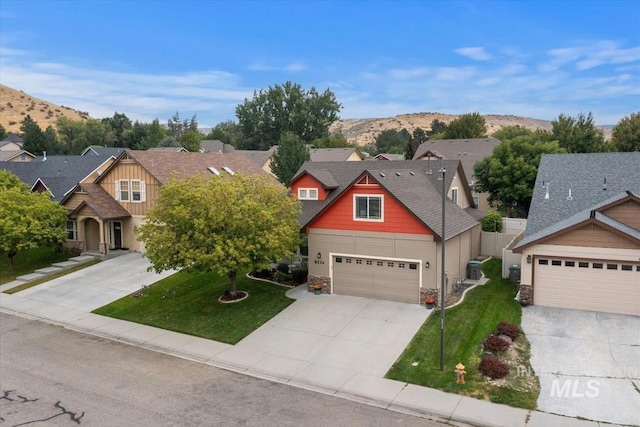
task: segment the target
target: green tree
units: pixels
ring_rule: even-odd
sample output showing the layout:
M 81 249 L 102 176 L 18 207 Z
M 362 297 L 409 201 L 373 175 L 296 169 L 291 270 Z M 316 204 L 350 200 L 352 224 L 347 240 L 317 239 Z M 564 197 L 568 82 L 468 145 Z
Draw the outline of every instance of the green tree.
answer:
M 270 166 L 272 171 L 278 178 L 281 183 L 287 185 L 304 162 L 310 160 L 310 154 L 308 149 L 304 142 L 296 135 L 290 132 L 285 132 L 279 140 L 278 150 L 274 155 Z
M 167 128 L 166 135 L 174 138 L 176 141 L 181 142 L 184 133 L 188 131 L 198 132 L 198 123 L 197 118 L 195 114 L 189 119 L 180 120 L 179 112 L 177 112 L 167 121 Z M 189 138 L 193 139 L 193 134 Z M 189 141 L 187 142 L 191 143 L 194 141 Z M 198 145 L 199 147 L 199 140 Z
M 320 95 L 314 87 L 305 92 L 299 84 L 288 82 L 255 93 L 251 100 L 245 99 L 244 103 L 236 106 L 236 114 L 244 139 L 239 143 L 239 148 L 245 149 L 266 150 L 277 144 L 284 132 L 292 132 L 297 135 L 306 143 L 310 143 L 329 134 L 328 130 L 331 124 L 337 120 L 341 106 L 336 100 L 334 93 L 328 89 Z
M 182 134 L 180 141 L 180 145 L 186 149 L 191 152 L 200 152 L 200 142 L 203 136 L 201 132 L 197 130 L 190 129 L 186 129 Z
M 612 132 L 611 144 L 616 151 L 623 152 L 631 152 L 640 151 L 640 112 L 623 118 L 613 127 Z
M 0 140 L 1 140 L 5 139 L 8 135 L 8 134 L 5 128 L 0 123 Z
M 287 189 L 267 176 L 245 176 L 237 175 L 205 178 L 199 175 L 182 180 L 172 179 L 160 189 L 160 195 L 156 207 L 147 212 L 146 223 L 138 228 L 137 235 L 145 243 L 146 255 L 157 272 L 171 269 L 188 268 L 206 271 L 215 271 L 230 278 L 232 294 L 237 293 L 236 278 L 239 272 L 252 268 L 267 268 L 270 260 L 278 259 L 295 251 L 299 242 L 299 228 L 297 217 L 300 211 L 299 202 L 290 196 Z
M 80 154 L 84 148 L 90 145 L 85 133 L 84 124 L 82 121 L 76 121 L 64 116 L 59 116 L 56 122 L 56 126 L 58 131 L 59 139 L 65 153 L 68 154 Z
M 548 131 L 528 131 L 530 134 L 518 136 L 513 139 L 503 141 L 494 148 L 492 155 L 474 164 L 474 170 L 477 180 L 476 191 L 489 193 L 488 201 L 493 206 L 497 206 L 498 210 L 508 216 L 526 216 L 530 207 L 533 190 L 541 155 L 545 153 L 561 153 L 566 152 L 558 143 Z
M 160 123 L 158 117 L 150 123 L 148 128 L 147 135 L 144 145 L 148 148 L 155 147 L 159 146 L 160 142 L 166 137 L 166 130 Z
M 515 138 L 519 136 L 524 136 L 531 135 L 532 131 L 519 125 L 513 125 L 509 126 L 502 127 L 491 136 L 501 141 L 510 140 Z
M 50 124 L 43 133 L 43 141 L 46 148 L 47 153 L 54 155 L 62 154 L 63 151 L 61 146 L 58 141 L 57 134 L 54 128 Z
M 430 125 L 430 130 L 428 133 L 429 136 L 432 136 L 436 134 L 444 133 L 447 127 L 446 123 L 437 119 L 433 119 Z M 431 138 L 434 139 L 436 138 Z
M 418 147 L 429 139 L 429 137 L 426 131 L 419 127 L 414 129 L 413 133 L 410 139 L 407 144 L 405 152 L 405 159 L 409 160 L 413 159 L 413 157 Z
M 115 112 L 113 117 L 109 118 L 103 118 L 101 122 L 105 125 L 105 129 L 109 134 L 112 140 L 106 145 L 118 147 L 126 147 L 126 139 L 127 131 L 132 128 L 132 121 L 123 113 Z
M 58 204 L 51 201 L 47 193 L 32 193 L 27 185 L 20 181 L 18 177 L 5 170 L 0 170 L 0 253 L 8 257 L 8 271 L 13 272 L 13 259 L 17 253 L 46 244 L 58 243 L 64 241 L 66 234 L 64 227 L 67 217 L 67 210 Z
M 404 129 L 406 133 L 403 133 L 395 129 L 386 129 L 379 133 L 375 140 L 375 145 L 377 149 L 377 153 L 389 153 L 400 154 L 404 152 L 410 140 L 410 134 Z
M 226 144 L 229 144 L 237 147 L 242 139 L 242 131 L 239 125 L 234 122 L 231 120 L 219 123 L 203 138 L 209 140 L 219 140 Z
M 487 136 L 487 129 L 485 119 L 477 112 L 464 114 L 449 123 L 444 131 L 445 139 L 453 139 L 482 138 Z
M 582 112 L 576 118 L 560 114 L 557 119 L 552 121 L 552 132 L 554 137 L 565 150 L 569 153 L 591 153 L 607 151 L 602 130 L 595 127 L 593 115 L 590 111 L 586 117 Z
M 338 131 L 339 132 L 333 132 L 326 137 L 317 139 L 312 143 L 313 148 L 341 148 L 352 147 L 353 145 L 348 142 L 346 138 L 342 133 Z
M 488 211 L 485 216 L 481 220 L 481 227 L 482 231 L 493 232 L 502 232 L 502 217 L 499 212 L 493 211 Z
M 44 134 L 38 124 L 32 119 L 30 115 L 26 115 L 21 124 L 21 131 L 23 135 L 23 149 L 35 155 L 43 155 L 43 151 L 47 151 Z

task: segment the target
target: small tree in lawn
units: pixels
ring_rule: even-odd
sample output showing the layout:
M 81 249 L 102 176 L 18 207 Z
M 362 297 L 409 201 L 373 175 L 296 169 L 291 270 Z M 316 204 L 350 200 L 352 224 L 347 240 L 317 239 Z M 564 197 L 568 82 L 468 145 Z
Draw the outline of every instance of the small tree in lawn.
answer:
M 146 253 L 155 271 L 159 272 L 170 269 L 187 268 L 203 271 L 213 271 L 230 278 L 232 296 L 237 295 L 236 279 L 238 272 L 251 268 L 262 269 L 267 268 L 270 261 L 294 252 L 299 242 L 299 226 L 296 220 L 300 210 L 299 202 L 290 196 L 287 189 L 268 176 L 213 176 L 208 178 L 198 175 L 182 180 L 172 179 L 160 189 L 160 196 L 156 206 L 147 213 L 147 222 L 138 228 L 137 235 L 145 243 Z
M 48 193 L 34 193 L 16 176 L 5 170 L 0 170 L 0 253 L 8 257 L 8 271 L 13 273 L 13 259 L 19 252 L 37 247 L 44 244 L 64 242 L 66 233 L 64 225 L 67 218 L 67 210 L 55 202 L 51 201 Z

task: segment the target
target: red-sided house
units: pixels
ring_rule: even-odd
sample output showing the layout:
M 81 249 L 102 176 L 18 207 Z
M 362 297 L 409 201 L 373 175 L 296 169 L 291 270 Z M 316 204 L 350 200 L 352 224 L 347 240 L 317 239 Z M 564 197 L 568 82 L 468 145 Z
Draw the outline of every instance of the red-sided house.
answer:
M 438 180 L 440 163 L 430 170 L 428 161 L 394 161 L 390 162 L 306 162 L 300 169 L 290 184 L 292 195 L 302 201 L 301 227 L 308 236 L 309 258 L 309 287 L 321 283 L 324 292 L 376 298 L 415 303 L 423 301 L 425 296 L 435 294 L 440 287 L 440 249 L 442 241 L 442 180 Z M 451 289 L 456 278 L 464 278 L 468 261 L 480 253 L 480 227 L 477 219 L 479 213 L 473 206 L 470 190 L 460 161 L 443 161 L 445 169 L 446 214 L 445 229 L 447 290 Z

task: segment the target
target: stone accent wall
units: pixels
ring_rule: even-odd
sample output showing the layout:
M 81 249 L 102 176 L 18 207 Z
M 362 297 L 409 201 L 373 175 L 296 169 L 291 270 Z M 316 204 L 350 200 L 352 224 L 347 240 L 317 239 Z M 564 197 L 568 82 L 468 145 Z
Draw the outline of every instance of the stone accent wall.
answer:
M 327 294 L 331 293 L 331 279 L 328 277 L 319 277 L 308 275 L 308 292 L 314 292 L 313 286 L 317 284 L 322 285 L 322 292 Z
M 519 288 L 520 292 L 520 301 L 522 305 L 526 305 L 533 304 L 533 287 L 530 285 L 523 285 L 521 284 Z

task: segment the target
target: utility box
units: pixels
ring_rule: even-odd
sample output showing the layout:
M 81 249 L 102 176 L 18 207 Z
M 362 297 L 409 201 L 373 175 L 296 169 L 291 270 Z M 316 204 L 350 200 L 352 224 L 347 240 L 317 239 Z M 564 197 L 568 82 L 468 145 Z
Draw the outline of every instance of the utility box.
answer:
M 521 276 L 521 266 L 518 264 L 511 264 L 509 267 L 509 280 L 514 284 L 518 284 L 520 280 Z
M 473 260 L 468 262 L 467 269 L 467 278 L 471 280 L 477 280 L 481 279 L 482 275 L 481 268 L 481 263 L 482 262 Z

